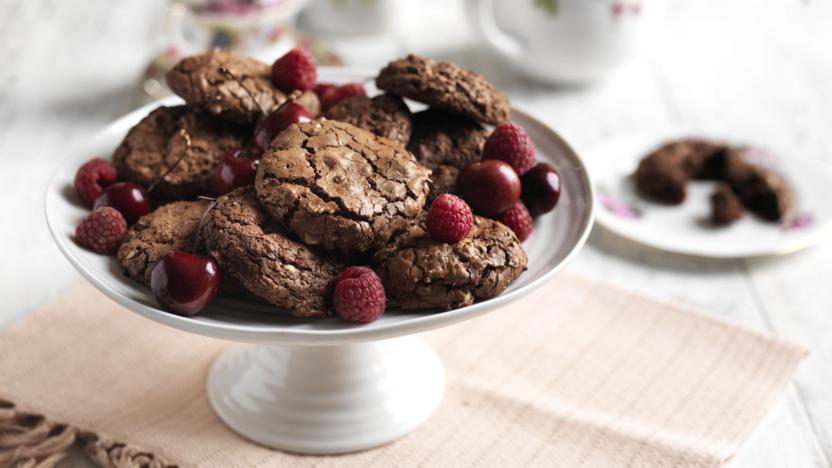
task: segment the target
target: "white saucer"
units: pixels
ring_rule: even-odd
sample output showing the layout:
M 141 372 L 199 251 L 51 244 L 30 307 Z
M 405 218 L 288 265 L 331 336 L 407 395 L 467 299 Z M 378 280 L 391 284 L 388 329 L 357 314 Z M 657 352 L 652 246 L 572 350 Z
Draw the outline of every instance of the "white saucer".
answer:
M 793 189 L 796 198 L 794 208 L 781 223 L 764 222 L 747 211 L 738 222 L 726 227 L 715 227 L 708 224 L 709 198 L 716 182 L 693 182 L 688 185 L 687 199 L 679 206 L 659 205 L 637 195 L 631 176 L 643 156 L 663 143 L 689 134 L 677 131 L 669 134 L 629 135 L 607 140 L 586 152 L 585 157 L 593 177 L 598 198 L 597 220 L 599 225 L 624 238 L 660 250 L 692 256 L 724 259 L 756 257 L 787 254 L 812 246 L 829 237 L 832 232 L 832 211 L 829 188 L 832 184 L 832 173 L 825 168 L 807 162 L 783 149 L 767 147 L 756 147 L 749 150 L 746 156 L 782 175 Z
M 45 209 L 48 226 L 60 250 L 89 282 L 128 310 L 160 323 L 200 335 L 269 346 L 228 349 L 216 362 L 209 379 L 209 398 L 223 421 L 249 439 L 274 447 L 303 453 L 338 453 L 368 448 L 393 440 L 416 427 L 429 416 L 441 399 L 444 382 L 440 361 L 423 343 L 411 337 L 380 341 L 449 325 L 492 312 L 543 285 L 562 270 L 584 244 L 593 222 L 593 189 L 581 159 L 552 129 L 525 113 L 513 110 L 513 119 L 527 130 L 538 148 L 538 159 L 554 164 L 562 175 L 563 191 L 556 211 L 538 219 L 532 236 L 524 245 L 529 257 L 529 269 L 501 296 L 453 311 L 409 313 L 390 311 L 369 325 L 353 325 L 338 319 L 312 320 L 295 319 L 271 306 L 221 298 L 196 317 L 183 317 L 159 310 L 150 290 L 124 276 L 116 260 L 81 249 L 72 240 L 75 226 L 89 211 L 79 203 L 72 187 L 73 175 L 83 162 L 94 157 L 108 157 L 129 129 L 155 107 L 181 103 L 175 96 L 139 109 L 113 122 L 81 147 L 75 149 L 62 160 L 47 188 Z M 320 69 L 321 81 L 365 81 L 371 73 L 353 69 Z

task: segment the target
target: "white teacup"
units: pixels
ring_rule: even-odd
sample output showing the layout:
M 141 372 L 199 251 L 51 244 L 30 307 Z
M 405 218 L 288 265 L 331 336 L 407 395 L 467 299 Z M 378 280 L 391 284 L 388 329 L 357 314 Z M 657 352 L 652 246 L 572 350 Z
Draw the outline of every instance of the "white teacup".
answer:
M 598 80 L 631 55 L 638 43 L 648 16 L 661 0 L 467 0 L 471 20 L 492 49 L 530 76 L 549 83 L 585 83 Z
M 313 0 L 304 13 L 304 21 L 317 32 L 340 35 L 369 35 L 386 33 L 395 27 L 397 0 Z

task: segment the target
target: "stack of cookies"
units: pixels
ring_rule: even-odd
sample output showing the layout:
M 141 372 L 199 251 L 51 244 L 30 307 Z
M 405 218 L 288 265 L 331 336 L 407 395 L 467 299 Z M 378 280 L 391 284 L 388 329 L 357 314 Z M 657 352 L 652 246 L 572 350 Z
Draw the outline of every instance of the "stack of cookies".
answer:
M 343 85 L 316 83 L 314 64 L 306 52 L 296 48 L 271 66 L 217 50 L 184 59 L 167 74 L 168 85 L 186 104 L 155 109 L 131 129 L 113 154 L 112 165 L 99 159 L 87 163 L 79 170 L 75 185 L 85 202 L 97 209 L 79 225 L 75 241 L 101 253 L 115 252 L 126 275 L 151 287 L 164 308 L 180 314 L 195 314 L 217 294 L 235 294 L 245 290 L 298 317 L 323 317 L 335 312 L 349 320 L 368 323 L 388 308 L 448 310 L 501 294 L 528 266 L 521 242 L 530 232 L 531 218 L 524 206 L 525 217 L 507 211 L 483 217 L 455 194 L 459 171 L 483 158 L 483 148 L 490 132 L 484 127 L 509 121 L 509 102 L 505 95 L 480 76 L 454 65 L 412 55 L 392 62 L 380 71 L 375 83 L 384 93 L 369 98 L 360 82 Z M 522 205 L 518 172 L 514 198 L 507 206 Z M 414 115 L 404 98 L 428 105 Z M 126 212 L 142 215 L 128 228 Z M 534 153 L 527 135 L 522 151 Z M 516 125 L 509 136 L 517 140 Z

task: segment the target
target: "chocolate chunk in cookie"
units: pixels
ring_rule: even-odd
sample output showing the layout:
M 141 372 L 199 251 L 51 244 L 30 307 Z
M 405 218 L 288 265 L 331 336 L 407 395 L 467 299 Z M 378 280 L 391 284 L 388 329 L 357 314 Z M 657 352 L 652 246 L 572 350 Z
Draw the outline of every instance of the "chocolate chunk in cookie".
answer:
M 463 116 L 446 112 L 436 109 L 429 109 L 413 115 L 413 132 L 407 149 L 412 152 L 419 162 L 433 171 L 431 176 L 432 184 L 430 194 L 431 199 L 442 193 L 454 193 L 456 179 L 460 169 L 470 163 L 481 159 L 483 146 L 489 132 L 475 121 Z
M 414 156 L 397 143 L 344 122 L 323 119 L 291 126 L 274 139 L 270 150 L 263 155 L 257 173 L 255 185 L 260 200 L 267 211 L 307 244 L 348 253 L 366 251 L 385 243 L 396 233 L 413 221 L 421 212 L 427 198 L 429 170 L 417 162 Z
M 269 65 L 250 58 L 241 57 L 218 49 L 214 49 L 207 52 L 182 59 L 167 73 L 166 80 L 169 87 L 190 105 L 227 120 L 243 123 L 253 123 L 264 117 L 263 112 L 270 113 L 286 100 L 286 95 L 272 84 Z M 315 94 L 310 91 L 303 94 L 297 101 L 303 105 L 314 115 L 318 115 L 320 111 L 320 104 Z
M 201 218 L 210 204 L 210 201 L 182 201 L 166 204 L 139 219 L 129 230 L 118 251 L 117 258 L 125 273 L 132 278 L 149 286 L 151 268 L 160 257 L 170 250 L 180 250 L 193 253 L 197 250 L 196 236 Z
M 195 111 L 185 106 L 158 107 L 130 130 L 114 153 L 113 162 L 120 176 L 129 181 L 147 187 L 157 182 L 151 195 L 164 199 L 187 199 L 211 192 L 211 174 L 218 165 L 224 153 L 230 148 L 243 148 L 248 129 L 219 120 L 210 115 Z M 160 179 L 171 167 L 175 168 L 161 180 Z M 183 129 L 187 137 L 181 133 Z
M 218 263 L 223 272 L 239 280 L 247 290 L 298 317 L 319 317 L 327 315 L 331 308 L 330 299 L 333 282 L 344 266 L 340 263 L 288 237 L 283 230 L 262 208 L 251 186 L 240 188 L 219 198 L 215 207 L 208 212 L 200 234 L 207 251 Z
M 780 221 L 793 205 L 793 195 L 791 190 L 782 178 L 770 170 L 746 161 L 738 154 L 728 160 L 726 171 L 726 179 L 747 209 L 766 221 Z
M 384 285 L 390 306 L 405 309 L 451 309 L 466 306 L 478 299 L 492 298 L 500 294 L 527 269 L 528 259 L 519 241 L 511 230 L 497 221 L 475 216 L 473 226 L 468 236 L 459 242 L 452 244 L 438 242 L 432 239 L 422 225 L 417 225 L 404 234 L 399 245 L 378 251 L 375 256 L 376 270 Z
M 477 121 L 492 124 L 497 124 L 510 120 L 510 111 L 508 98 L 480 75 L 447 62 L 439 62 L 420 56 L 410 55 L 404 58 L 391 62 L 381 70 L 376 80 L 376 84 L 379 89 L 442 109 L 467 116 Z
M 350 97 L 338 103 L 324 112 L 324 116 L 330 119 L 342 121 L 370 131 L 375 134 L 394 140 L 406 145 L 410 139 L 412 126 L 410 110 L 401 98 L 390 94 L 383 94 L 372 98 L 362 95 Z
M 740 200 L 727 183 L 720 183 L 710 197 L 711 213 L 711 220 L 714 225 L 721 226 L 727 225 L 741 218 L 743 213 L 743 208 Z

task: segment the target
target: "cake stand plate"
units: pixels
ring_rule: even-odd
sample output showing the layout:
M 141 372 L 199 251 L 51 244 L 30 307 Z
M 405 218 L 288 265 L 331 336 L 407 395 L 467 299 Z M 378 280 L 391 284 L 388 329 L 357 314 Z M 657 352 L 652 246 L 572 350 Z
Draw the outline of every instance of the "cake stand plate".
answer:
M 362 325 L 351 324 L 335 318 L 308 320 L 294 318 L 274 307 L 255 301 L 219 298 L 197 316 L 183 317 L 160 310 L 150 290 L 124 276 L 115 258 L 98 255 L 78 247 L 72 240 L 76 224 L 90 212 L 80 203 L 72 187 L 75 171 L 87 159 L 110 156 L 128 130 L 158 105 L 179 105 L 182 100 L 172 97 L 144 107 L 117 120 L 82 145 L 72 149 L 60 163 L 46 190 L 46 222 L 59 249 L 80 273 L 99 290 L 131 312 L 186 332 L 253 345 L 232 345 L 218 357 L 208 376 L 208 397 L 220 419 L 233 430 L 256 443 L 287 451 L 311 454 L 332 454 L 363 450 L 393 441 L 417 427 L 431 415 L 442 399 L 445 379 L 440 360 L 427 344 L 413 334 L 450 325 L 498 310 L 543 285 L 561 271 L 583 246 L 592 225 L 594 209 L 592 185 L 581 159 L 549 126 L 516 109 L 511 118 L 526 129 L 536 144 L 538 159 L 556 165 L 562 177 L 562 195 L 557 209 L 536 221 L 533 234 L 523 245 L 529 257 L 529 269 L 500 296 L 452 311 L 405 312 L 390 310 L 373 323 Z M 339 82 L 364 81 L 374 74 L 368 70 L 319 68 L 321 81 Z

